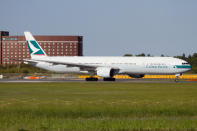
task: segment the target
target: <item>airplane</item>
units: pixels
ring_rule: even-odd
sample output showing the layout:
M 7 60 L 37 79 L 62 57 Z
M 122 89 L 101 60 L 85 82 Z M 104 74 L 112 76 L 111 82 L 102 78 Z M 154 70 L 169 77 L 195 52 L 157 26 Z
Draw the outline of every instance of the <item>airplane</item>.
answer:
M 33 65 L 33 66 L 47 70 L 55 72 L 66 73 L 81 73 L 90 74 L 90 77 L 86 78 L 86 81 L 98 81 L 98 78 L 93 76 L 96 75 L 103 78 L 104 81 L 115 81 L 114 75 L 121 74 L 126 74 L 132 77 L 137 78 L 141 78 L 148 74 L 160 75 L 164 75 L 175 74 L 177 79 L 183 73 L 188 71 L 192 68 L 190 64 L 183 60 L 177 58 L 169 57 L 123 57 L 119 57 L 113 56 L 109 57 L 105 56 L 53 56 L 47 56 L 47 55 L 42 48 L 35 39 L 30 32 L 24 32 L 24 33 L 29 50 L 32 59 L 25 59 L 23 60 L 25 64 Z

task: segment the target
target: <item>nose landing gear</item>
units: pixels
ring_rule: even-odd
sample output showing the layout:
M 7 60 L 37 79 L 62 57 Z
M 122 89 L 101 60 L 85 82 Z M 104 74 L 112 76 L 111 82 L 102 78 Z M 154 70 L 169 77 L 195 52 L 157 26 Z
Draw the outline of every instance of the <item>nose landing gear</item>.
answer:
M 176 83 L 179 82 L 179 78 L 182 74 L 183 73 L 179 74 L 174 75 L 176 76 L 175 81 Z

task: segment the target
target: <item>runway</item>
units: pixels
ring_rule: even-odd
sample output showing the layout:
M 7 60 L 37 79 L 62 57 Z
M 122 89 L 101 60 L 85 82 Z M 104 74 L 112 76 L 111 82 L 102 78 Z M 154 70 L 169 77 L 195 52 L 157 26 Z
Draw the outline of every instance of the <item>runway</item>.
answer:
M 193 81 L 183 80 L 182 79 L 177 82 L 174 81 L 174 79 L 115 79 L 117 80 L 113 82 L 109 81 L 104 81 L 101 79 L 100 79 L 97 81 L 85 81 L 85 79 L 44 79 L 34 80 L 18 79 L 20 80 L 14 79 L 2 79 L 1 78 L 0 83 L 45 83 L 49 82 L 47 83 L 54 82 L 75 82 L 92 83 L 98 83 L 96 82 L 103 83 L 110 83 L 108 82 L 113 83 L 197 83 L 197 81 Z

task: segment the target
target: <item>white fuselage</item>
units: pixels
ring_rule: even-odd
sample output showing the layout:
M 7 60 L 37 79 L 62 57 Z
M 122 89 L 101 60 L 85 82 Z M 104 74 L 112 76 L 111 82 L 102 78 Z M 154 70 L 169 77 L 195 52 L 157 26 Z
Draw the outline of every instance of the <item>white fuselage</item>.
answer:
M 120 69 L 119 70 L 118 74 L 178 74 L 191 70 L 191 66 L 185 61 L 180 59 L 169 57 L 95 57 L 75 56 L 66 57 L 64 56 L 56 56 L 52 57 L 45 56 L 32 59 L 33 60 L 38 60 L 38 61 L 36 65 L 34 66 L 44 69 L 56 72 L 67 73 L 89 73 L 88 71 L 82 70 L 78 67 L 69 67 L 65 65 L 61 64 L 56 65 L 51 63 L 49 61 L 56 62 L 81 64 L 83 65 L 99 67 L 107 67 L 116 69 Z M 39 60 L 46 60 L 49 62 L 40 62 Z

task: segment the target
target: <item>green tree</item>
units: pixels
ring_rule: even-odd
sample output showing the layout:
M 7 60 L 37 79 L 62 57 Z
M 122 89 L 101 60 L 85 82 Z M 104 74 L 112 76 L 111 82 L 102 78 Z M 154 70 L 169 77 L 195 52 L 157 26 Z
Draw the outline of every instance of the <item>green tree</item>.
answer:
M 134 56 L 131 54 L 126 54 L 123 56 Z
M 135 56 L 147 56 L 143 53 L 139 54 Z

